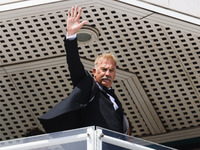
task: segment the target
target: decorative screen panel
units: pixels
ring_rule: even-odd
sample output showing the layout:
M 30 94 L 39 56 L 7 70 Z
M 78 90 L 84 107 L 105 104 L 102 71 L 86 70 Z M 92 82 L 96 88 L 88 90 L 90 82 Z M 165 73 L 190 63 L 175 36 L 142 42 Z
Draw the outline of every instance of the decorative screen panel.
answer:
M 16 86 L 11 77 L 7 74 L 1 74 L 0 77 L 0 85 L 1 89 L 0 100 L 0 114 L 1 118 L 0 125 L 0 140 L 6 140 L 20 137 L 26 132 L 26 128 L 28 128 L 32 126 L 37 126 L 37 121 L 35 117 L 32 114 L 23 98 L 21 94 L 18 90 Z

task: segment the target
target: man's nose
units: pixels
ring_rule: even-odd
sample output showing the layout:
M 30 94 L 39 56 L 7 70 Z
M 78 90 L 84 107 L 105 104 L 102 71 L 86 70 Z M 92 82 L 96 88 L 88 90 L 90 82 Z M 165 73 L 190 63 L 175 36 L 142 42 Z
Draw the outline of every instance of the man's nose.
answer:
M 108 76 L 110 75 L 110 71 L 108 69 L 106 72 L 107 77 Z

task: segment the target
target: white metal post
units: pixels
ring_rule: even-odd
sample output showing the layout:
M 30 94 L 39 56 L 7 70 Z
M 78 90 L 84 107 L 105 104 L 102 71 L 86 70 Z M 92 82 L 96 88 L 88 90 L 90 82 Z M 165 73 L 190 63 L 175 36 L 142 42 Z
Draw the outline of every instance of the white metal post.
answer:
M 102 130 L 101 129 L 97 129 L 96 132 L 96 147 L 97 149 L 95 150 L 102 150 L 102 142 L 101 137 L 103 134 L 102 135 Z
M 95 150 L 96 149 L 95 146 L 95 142 L 96 144 L 95 139 L 95 131 L 92 127 L 88 129 L 87 130 L 87 150 Z

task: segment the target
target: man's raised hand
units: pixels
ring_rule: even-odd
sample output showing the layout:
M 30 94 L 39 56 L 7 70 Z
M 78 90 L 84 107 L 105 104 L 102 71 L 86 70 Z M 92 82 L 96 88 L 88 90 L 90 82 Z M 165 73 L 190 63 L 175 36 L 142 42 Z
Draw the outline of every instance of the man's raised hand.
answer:
M 74 5 L 71 9 L 71 12 L 70 9 L 68 10 L 67 25 L 67 30 L 68 36 L 70 36 L 76 33 L 81 29 L 83 25 L 87 23 L 87 21 L 82 21 L 81 24 L 79 20 L 81 15 L 82 10 L 80 7 L 79 10 L 77 5 L 74 9 Z

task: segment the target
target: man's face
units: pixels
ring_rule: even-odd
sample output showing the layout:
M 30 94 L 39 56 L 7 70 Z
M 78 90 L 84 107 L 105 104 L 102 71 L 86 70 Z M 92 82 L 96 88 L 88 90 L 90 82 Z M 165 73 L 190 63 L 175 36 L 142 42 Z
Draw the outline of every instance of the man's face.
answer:
M 97 68 L 95 68 L 93 69 L 93 73 L 95 81 L 96 81 L 101 85 L 106 86 L 104 87 L 110 88 L 112 83 L 114 80 L 116 72 L 116 68 L 115 64 L 112 59 L 100 59 L 98 63 Z

